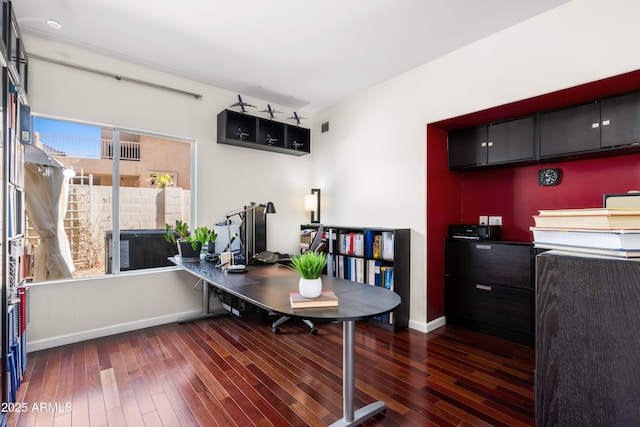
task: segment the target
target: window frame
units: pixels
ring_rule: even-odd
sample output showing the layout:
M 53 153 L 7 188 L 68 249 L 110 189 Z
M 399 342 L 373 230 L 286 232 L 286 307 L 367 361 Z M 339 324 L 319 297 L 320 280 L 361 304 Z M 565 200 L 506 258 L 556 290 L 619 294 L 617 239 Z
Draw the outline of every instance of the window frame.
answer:
M 196 160 L 197 140 L 194 138 L 178 136 L 156 132 L 140 130 L 132 128 L 103 124 L 95 122 L 37 113 L 32 113 L 32 120 L 39 118 L 66 122 L 75 124 L 86 125 L 111 130 L 113 134 L 113 145 L 112 174 L 113 178 L 112 183 L 112 235 L 110 253 L 112 254 L 111 273 L 105 273 L 104 275 L 79 278 L 71 278 L 67 280 L 74 280 L 116 276 L 124 274 L 138 274 L 143 270 L 134 270 L 120 271 L 120 154 L 120 133 L 127 133 L 161 139 L 165 139 L 188 144 L 190 149 L 190 168 L 189 172 L 190 176 L 190 205 L 189 214 L 191 223 L 196 223 L 197 202 L 196 198 L 197 190 L 197 165 Z M 175 267 L 169 266 L 144 269 L 145 270 L 168 269 Z M 40 285 L 57 281 L 45 281 L 36 283 Z M 34 132 L 38 132 L 33 126 Z

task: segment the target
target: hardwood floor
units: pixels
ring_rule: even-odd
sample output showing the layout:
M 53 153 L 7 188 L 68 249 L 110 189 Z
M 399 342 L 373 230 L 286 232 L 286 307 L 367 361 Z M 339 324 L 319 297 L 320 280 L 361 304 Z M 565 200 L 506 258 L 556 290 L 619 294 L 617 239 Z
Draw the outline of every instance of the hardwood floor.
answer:
M 266 316 L 258 314 L 244 318 L 229 317 L 160 326 L 31 353 L 18 400 L 28 411 L 10 413 L 8 421 L 9 426 L 290 426 L 325 426 L 342 417 L 342 325 L 332 323 L 318 324 L 319 334 L 314 337 L 304 323 L 285 323 L 280 335 L 273 334 Z M 358 321 L 356 329 L 356 409 L 376 400 L 385 400 L 387 411 L 366 422 L 366 426 L 504 426 L 533 425 L 533 381 L 534 351 L 526 347 L 456 327 L 443 327 L 427 335 L 410 330 L 394 334 Z

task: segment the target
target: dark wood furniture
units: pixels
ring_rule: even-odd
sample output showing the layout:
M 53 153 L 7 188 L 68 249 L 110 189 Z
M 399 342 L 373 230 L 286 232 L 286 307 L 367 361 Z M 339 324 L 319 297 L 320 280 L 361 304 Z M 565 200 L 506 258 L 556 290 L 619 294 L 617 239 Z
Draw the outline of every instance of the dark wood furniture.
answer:
M 445 243 L 445 314 L 447 323 L 455 324 L 527 345 L 533 346 L 534 340 L 533 248 L 531 244 L 524 243 L 489 241 L 473 241 L 454 239 L 447 239 Z
M 449 168 L 461 168 L 475 166 L 495 165 L 506 163 L 510 164 L 533 160 L 535 156 L 534 145 L 534 116 L 459 130 L 449 133 Z
M 0 426 L 5 426 L 8 412 L 14 407 L 18 399 L 18 393 L 26 364 L 27 355 L 26 351 L 27 293 L 26 281 L 30 268 L 24 249 L 26 243 L 25 182 L 25 148 L 23 144 L 31 144 L 30 117 L 27 96 L 27 70 L 28 60 L 19 29 L 12 2 L 6 0 L 1 11 L 3 35 L 0 44 L 0 53 L 3 64 L 2 71 L 2 112 L 3 124 L 0 128 L 0 145 L 2 193 L 2 222 L 0 242 L 2 249 L 2 282 L 0 293 L 3 303 L 0 312 L 0 363 L 3 367 L 0 371 Z
M 300 156 L 310 154 L 310 130 L 308 129 L 246 114 L 225 109 L 217 115 L 217 140 L 218 144 L 224 144 Z
M 376 275 L 386 268 L 392 268 L 392 283 L 385 286 L 400 295 L 401 299 L 407 303 L 401 305 L 391 313 L 379 316 L 370 317 L 367 321 L 375 326 L 395 332 L 406 329 L 409 323 L 410 299 L 410 250 L 411 230 L 374 227 L 352 227 L 324 225 L 325 242 L 325 249 L 329 258 L 329 264 L 327 270 L 328 275 L 352 281 L 385 287 L 384 279 L 377 280 Z M 387 241 L 391 240 L 393 246 L 383 253 L 373 252 L 374 240 L 382 240 L 383 235 Z M 317 229 L 318 225 L 313 224 L 301 225 L 301 230 Z M 362 240 L 358 245 L 349 243 L 356 236 L 360 236 Z
M 222 290 L 267 311 L 295 318 L 316 320 L 339 321 L 343 323 L 343 418 L 332 424 L 334 426 L 354 426 L 375 415 L 386 410 L 385 402 L 377 401 L 355 411 L 354 405 L 355 373 L 355 321 L 362 320 L 394 310 L 401 302 L 400 296 L 393 291 L 323 275 L 323 289 L 333 291 L 339 299 L 339 307 L 295 309 L 290 307 L 289 293 L 298 291 L 299 274 L 286 267 L 279 265 L 250 266 L 248 273 L 231 273 L 215 268 L 214 264 L 206 261 L 196 262 L 183 262 L 174 256 L 170 260 L 188 272 Z
M 536 358 L 535 381 L 535 417 L 537 426 L 566 425 L 597 425 L 624 426 L 637 425 L 640 415 L 640 371 L 637 366 L 640 348 L 640 288 L 637 281 L 640 276 L 640 259 L 611 259 L 553 251 L 549 251 L 537 256 L 536 265 Z
M 480 167 L 514 165 L 516 164 L 568 160 L 626 154 L 639 151 L 640 141 L 640 92 L 631 92 L 625 94 L 597 99 L 560 109 L 540 112 L 533 116 L 456 130 L 449 132 L 448 143 L 449 170 L 466 170 Z

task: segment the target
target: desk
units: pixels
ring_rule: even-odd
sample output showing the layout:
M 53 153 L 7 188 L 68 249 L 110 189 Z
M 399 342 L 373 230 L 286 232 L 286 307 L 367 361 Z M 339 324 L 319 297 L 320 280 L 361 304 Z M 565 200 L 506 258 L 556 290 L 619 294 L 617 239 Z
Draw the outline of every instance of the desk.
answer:
M 341 321 L 343 325 L 343 418 L 335 422 L 332 426 L 354 426 L 375 415 L 386 410 L 385 402 L 378 401 L 357 410 L 354 409 L 354 399 L 355 377 L 354 373 L 355 337 L 355 321 L 365 319 L 392 311 L 400 305 L 401 301 L 397 294 L 386 289 L 326 276 L 322 277 L 324 290 L 332 290 L 339 299 L 339 307 L 292 309 L 289 300 L 289 292 L 298 291 L 299 274 L 281 265 L 250 266 L 247 273 L 230 273 L 215 268 L 214 264 L 206 261 L 195 262 L 182 262 L 178 257 L 173 257 L 169 260 L 188 272 L 222 290 L 264 309 L 286 316 L 316 320 Z

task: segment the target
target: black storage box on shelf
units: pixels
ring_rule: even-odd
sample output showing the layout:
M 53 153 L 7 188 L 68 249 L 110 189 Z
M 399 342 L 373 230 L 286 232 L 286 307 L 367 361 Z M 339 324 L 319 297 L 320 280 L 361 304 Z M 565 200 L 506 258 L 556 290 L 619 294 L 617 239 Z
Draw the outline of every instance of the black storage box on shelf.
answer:
M 167 242 L 164 238 L 165 229 L 145 229 L 141 230 L 120 230 L 120 271 L 125 271 L 167 266 L 173 265 L 167 258 L 177 254 L 177 248 L 176 244 Z M 109 274 L 113 272 L 112 263 L 112 231 L 110 230 L 105 233 L 105 259 L 106 273 Z

